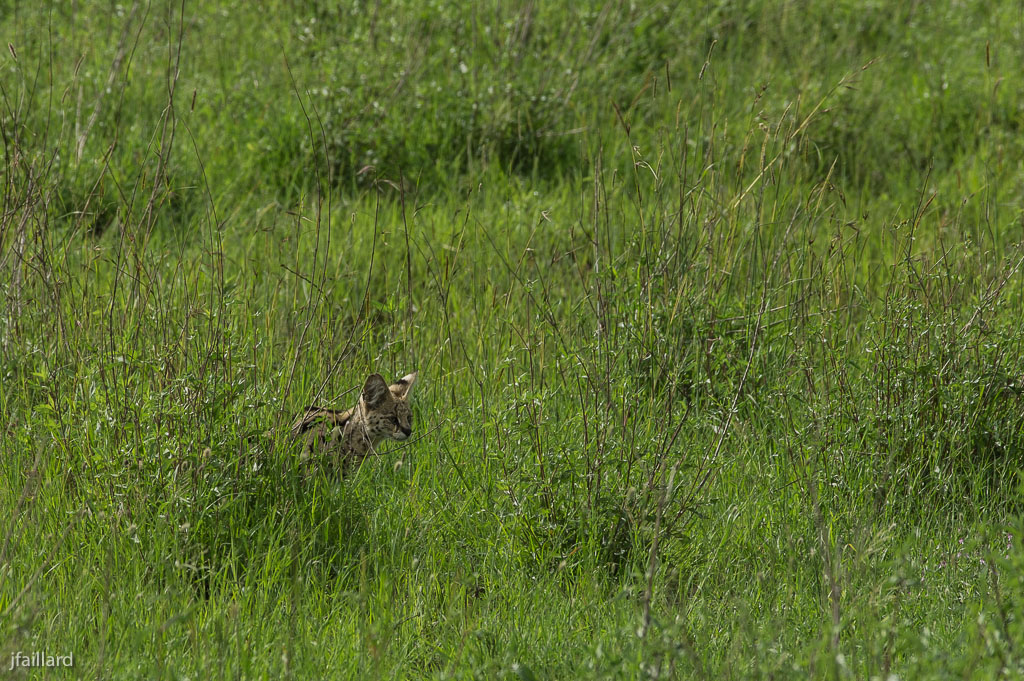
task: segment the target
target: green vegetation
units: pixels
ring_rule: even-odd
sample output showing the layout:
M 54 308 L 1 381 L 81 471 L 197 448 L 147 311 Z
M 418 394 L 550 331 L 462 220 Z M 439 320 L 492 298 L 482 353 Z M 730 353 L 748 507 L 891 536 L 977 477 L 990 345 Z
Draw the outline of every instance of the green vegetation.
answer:
M 1024 134 L 1024 18 L 1018 3 L 827 2 L 589 3 L 480 2 L 36 3 L 0 0 L 0 133 L 3 143 L 0 269 L 0 669 L 16 651 L 74 655 L 75 670 L 18 669 L 17 678 L 283 679 L 1024 678 L 1024 487 L 1024 272 Z M 287 431 L 294 413 L 311 402 L 346 407 L 369 371 L 392 377 L 419 370 L 413 438 L 388 445 L 348 480 L 304 479 Z

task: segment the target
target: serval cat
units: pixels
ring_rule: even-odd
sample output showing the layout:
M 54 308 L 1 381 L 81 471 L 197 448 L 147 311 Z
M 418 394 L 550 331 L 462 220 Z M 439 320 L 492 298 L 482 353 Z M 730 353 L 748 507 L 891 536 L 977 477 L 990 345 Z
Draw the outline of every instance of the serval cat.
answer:
M 365 381 L 357 404 L 348 410 L 341 411 L 313 406 L 307 407 L 291 427 L 292 435 L 304 441 L 302 455 L 303 461 L 317 455 L 326 459 L 325 463 L 329 469 L 342 475 L 361 464 L 362 460 L 374 452 L 374 445 L 385 439 L 404 441 L 411 435 L 411 412 L 408 401 L 418 371 L 405 376 L 389 386 L 379 373 L 370 374 Z

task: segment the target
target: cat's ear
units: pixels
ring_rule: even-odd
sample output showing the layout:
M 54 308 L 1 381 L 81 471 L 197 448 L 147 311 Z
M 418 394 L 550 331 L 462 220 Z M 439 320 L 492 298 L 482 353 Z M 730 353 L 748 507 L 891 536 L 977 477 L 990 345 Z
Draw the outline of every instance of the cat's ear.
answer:
M 381 406 L 387 401 L 389 394 L 389 390 L 384 378 L 379 374 L 375 373 L 368 376 L 362 388 L 362 398 L 367 408 L 377 408 Z
M 406 400 L 407 399 L 416 380 L 418 372 L 414 372 L 405 376 L 390 386 L 391 393 L 398 399 Z

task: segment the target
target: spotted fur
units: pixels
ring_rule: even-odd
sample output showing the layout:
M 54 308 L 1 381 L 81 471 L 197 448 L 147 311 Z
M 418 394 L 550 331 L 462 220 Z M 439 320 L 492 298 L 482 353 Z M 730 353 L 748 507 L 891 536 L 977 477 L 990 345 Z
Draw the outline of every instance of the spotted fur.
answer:
M 349 409 L 342 411 L 312 406 L 305 409 L 292 426 L 292 435 L 303 441 L 303 459 L 319 458 L 330 469 L 343 475 L 348 471 L 359 466 L 366 457 L 373 453 L 375 444 L 387 439 L 402 441 L 411 435 L 411 412 L 408 402 L 417 371 L 405 376 L 389 386 L 380 374 L 370 374 L 364 383 L 357 405 Z

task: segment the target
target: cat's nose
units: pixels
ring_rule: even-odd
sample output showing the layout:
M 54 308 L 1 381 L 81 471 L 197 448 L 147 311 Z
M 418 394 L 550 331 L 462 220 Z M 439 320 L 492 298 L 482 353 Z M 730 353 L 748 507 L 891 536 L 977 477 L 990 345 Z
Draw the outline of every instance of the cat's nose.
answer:
M 402 439 L 408 438 L 411 434 L 411 428 L 404 427 L 400 427 L 400 432 L 402 436 Z

